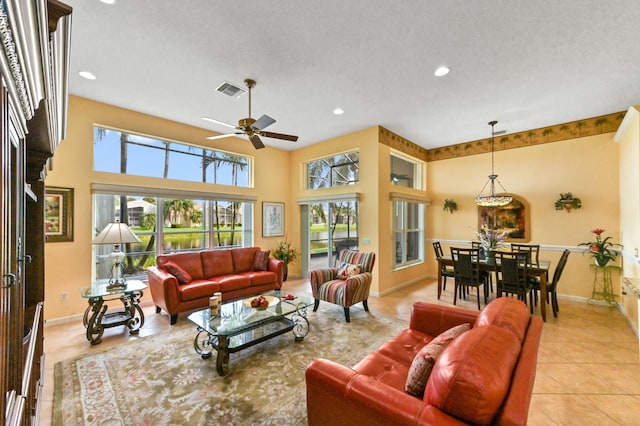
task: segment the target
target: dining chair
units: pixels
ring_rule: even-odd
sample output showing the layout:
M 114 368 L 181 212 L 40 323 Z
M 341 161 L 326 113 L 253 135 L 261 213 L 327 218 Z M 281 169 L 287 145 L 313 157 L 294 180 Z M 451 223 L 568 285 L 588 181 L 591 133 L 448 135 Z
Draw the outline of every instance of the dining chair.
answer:
M 510 295 L 515 295 L 526 304 L 528 294 L 529 298 L 530 313 L 533 313 L 533 308 L 534 304 L 533 297 L 532 285 L 528 278 L 529 253 L 521 251 L 513 252 L 500 252 L 496 253 L 496 261 L 495 265 L 496 279 L 496 295 L 501 298 L 503 294 Z
M 491 293 L 493 293 L 493 282 L 492 273 L 489 271 L 485 270 L 481 270 L 480 272 L 481 276 L 485 281 Z M 471 244 L 472 248 L 480 250 L 480 253 L 483 253 L 483 250 L 481 242 L 477 241 L 471 241 Z
M 446 284 L 447 278 L 454 278 L 454 272 L 453 268 L 449 267 L 446 265 L 442 264 L 441 268 L 441 272 L 442 280 L 441 287 L 443 291 L 446 290 Z M 442 258 L 444 255 L 441 244 L 440 242 L 433 242 L 433 246 L 435 253 L 436 259 Z
M 540 245 L 528 244 L 515 243 L 511 243 L 511 252 L 523 252 L 528 253 L 527 263 L 532 264 L 538 266 L 539 262 L 539 257 Z
M 562 254 L 556 267 L 554 271 L 553 277 L 551 282 L 547 283 L 547 300 L 551 301 L 552 308 L 555 319 L 559 311 L 559 307 L 557 299 L 557 287 L 570 253 L 569 249 L 565 249 Z M 540 283 L 538 282 L 532 285 L 535 297 L 535 302 L 537 305 L 538 293 L 540 290 Z
M 459 291 L 463 292 L 470 287 L 475 287 L 477 290 L 477 298 L 478 310 L 480 310 L 480 287 L 485 284 L 485 280 L 481 277 L 479 261 L 479 250 L 471 248 L 460 248 L 450 247 L 451 254 L 454 265 L 454 281 L 455 285 L 454 296 L 454 306 L 457 302 L 457 296 Z M 485 306 L 487 303 L 487 289 L 486 285 L 483 290 Z

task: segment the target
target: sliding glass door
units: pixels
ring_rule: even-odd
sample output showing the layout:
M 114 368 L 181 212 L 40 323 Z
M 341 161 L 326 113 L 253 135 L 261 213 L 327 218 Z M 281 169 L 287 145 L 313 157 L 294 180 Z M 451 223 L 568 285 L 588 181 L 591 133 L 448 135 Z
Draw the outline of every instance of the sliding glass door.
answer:
M 334 266 L 339 252 L 345 248 L 358 249 L 358 201 L 329 201 L 308 205 L 309 222 L 308 242 L 309 250 L 309 270 L 330 267 Z

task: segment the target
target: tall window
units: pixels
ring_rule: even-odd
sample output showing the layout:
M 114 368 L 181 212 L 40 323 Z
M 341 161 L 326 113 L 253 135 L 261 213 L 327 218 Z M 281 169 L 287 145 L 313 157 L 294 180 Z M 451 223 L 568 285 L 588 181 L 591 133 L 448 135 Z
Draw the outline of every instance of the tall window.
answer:
M 395 252 L 395 258 L 394 267 L 397 268 L 423 262 L 424 260 L 424 204 L 398 200 L 393 202 L 394 214 Z
M 392 184 L 417 189 L 422 189 L 422 162 L 393 152 L 390 157 L 391 165 L 391 175 L 390 177 Z
M 109 222 L 116 220 L 128 223 L 131 229 L 140 239 L 142 243 L 128 244 L 120 248 L 126 254 L 125 267 L 125 276 L 134 277 L 145 276 L 147 267 L 155 265 L 156 254 L 224 247 L 234 247 L 251 246 L 253 239 L 251 227 L 253 212 L 253 204 L 249 203 L 223 200 L 211 200 L 133 195 L 94 194 L 94 230 L 97 235 Z M 102 246 L 96 245 L 95 250 L 95 279 L 108 279 L 112 268 L 107 257 L 113 250 L 112 245 Z
M 315 189 L 356 184 L 359 180 L 359 155 L 357 151 L 354 151 L 316 160 L 307 163 L 306 171 L 307 175 L 307 189 Z
M 251 186 L 251 158 L 235 154 L 185 144 L 102 127 L 94 127 L 94 169 L 98 171 L 170 179 L 246 187 Z

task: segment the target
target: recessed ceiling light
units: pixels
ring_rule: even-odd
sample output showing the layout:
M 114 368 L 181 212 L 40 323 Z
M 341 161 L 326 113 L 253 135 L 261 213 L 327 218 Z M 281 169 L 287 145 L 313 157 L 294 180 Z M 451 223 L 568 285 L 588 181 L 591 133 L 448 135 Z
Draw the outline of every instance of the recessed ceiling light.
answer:
M 340 108 L 337 108 L 333 110 L 333 113 L 336 115 L 342 115 L 344 112 L 344 110 Z
M 89 80 L 96 80 L 96 76 L 92 73 L 88 71 L 80 71 L 78 74 L 82 77 Z
M 450 71 L 450 69 L 449 68 L 445 66 L 440 66 L 442 67 L 437 68 L 434 73 L 435 76 L 439 77 L 447 75 Z
M 114 4 L 115 2 L 115 0 L 99 0 L 102 2 L 106 4 Z

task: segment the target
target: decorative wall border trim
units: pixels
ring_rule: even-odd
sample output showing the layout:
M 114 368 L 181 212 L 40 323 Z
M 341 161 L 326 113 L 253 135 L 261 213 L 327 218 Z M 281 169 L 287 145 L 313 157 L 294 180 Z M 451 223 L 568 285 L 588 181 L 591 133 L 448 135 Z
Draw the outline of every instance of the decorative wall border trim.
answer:
M 627 111 L 613 113 L 575 121 L 540 128 L 496 137 L 494 150 L 497 151 L 531 146 L 608 133 L 617 131 Z M 427 150 L 426 161 L 436 161 L 491 152 L 491 139 L 488 138 Z
M 379 130 L 379 134 L 378 138 L 380 143 L 424 161 L 427 161 L 427 157 L 428 153 L 427 149 L 420 146 L 396 134 L 381 126 L 378 126 Z

